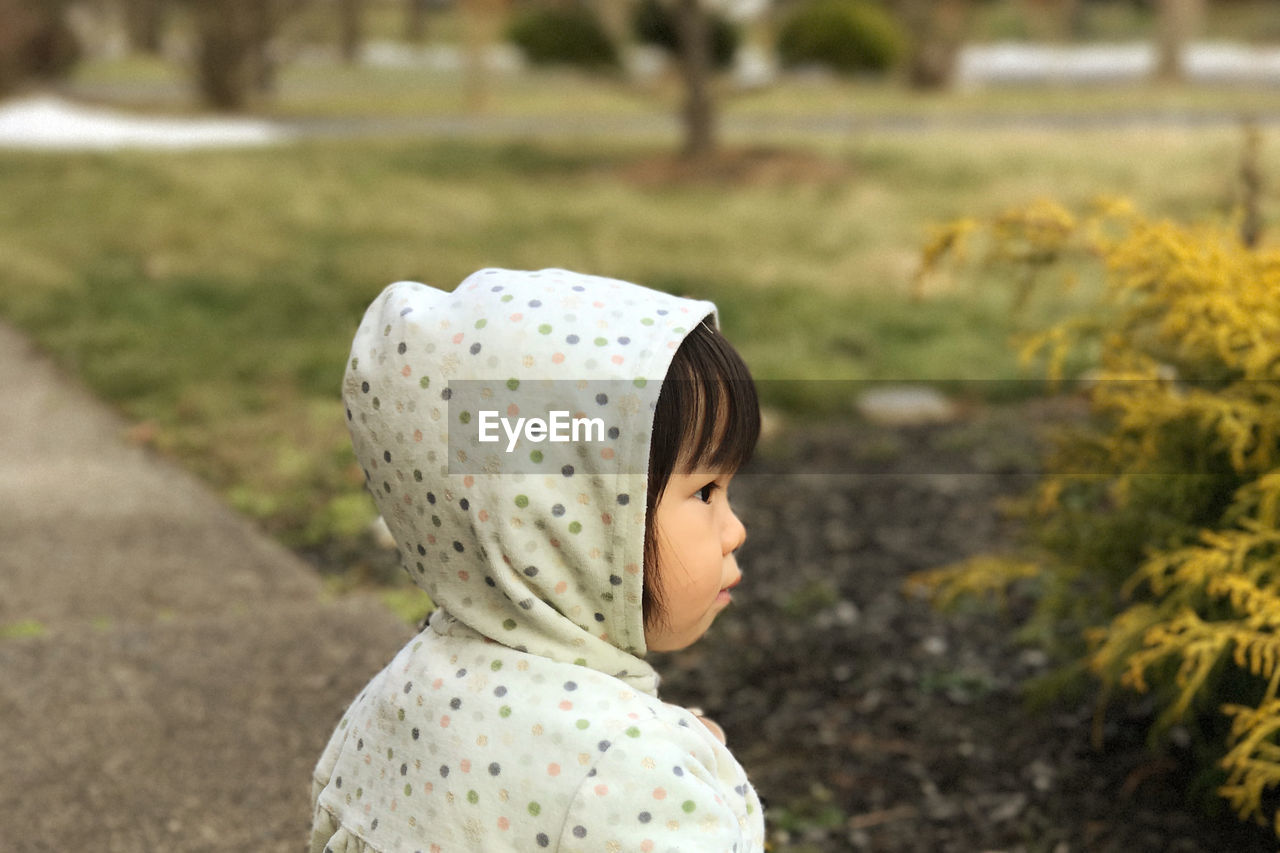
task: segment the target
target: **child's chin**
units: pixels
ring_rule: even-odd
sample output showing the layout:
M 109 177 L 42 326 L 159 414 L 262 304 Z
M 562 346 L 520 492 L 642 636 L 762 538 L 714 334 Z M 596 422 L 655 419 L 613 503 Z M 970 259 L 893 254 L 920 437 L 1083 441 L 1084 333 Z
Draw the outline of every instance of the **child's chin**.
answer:
M 674 652 L 683 650 L 689 647 L 698 641 L 703 634 L 699 633 L 691 637 L 664 637 L 652 642 L 647 642 L 648 651 L 653 652 Z
M 700 626 L 689 633 L 676 636 L 670 634 L 650 639 L 646 637 L 646 647 L 649 652 L 674 652 L 683 650 L 693 645 L 705 636 L 719 611 L 718 610 L 710 616 L 705 625 Z

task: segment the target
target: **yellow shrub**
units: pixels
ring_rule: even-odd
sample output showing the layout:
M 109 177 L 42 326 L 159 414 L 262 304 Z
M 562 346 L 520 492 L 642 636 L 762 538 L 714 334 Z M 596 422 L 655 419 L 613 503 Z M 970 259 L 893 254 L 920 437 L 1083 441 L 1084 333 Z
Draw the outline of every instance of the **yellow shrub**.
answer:
M 1015 580 L 1034 576 L 1039 584 L 1036 618 L 1083 629 L 1080 652 L 1103 685 L 1153 692 L 1163 709 L 1160 726 L 1185 718 L 1189 712 L 1225 714 L 1232 721 L 1227 739 L 1217 747 L 1225 780 L 1219 791 L 1241 815 L 1280 826 L 1280 816 L 1264 814 L 1264 793 L 1280 782 L 1280 251 L 1247 248 L 1229 228 L 1149 221 L 1123 201 L 1112 200 L 1079 217 L 1048 201 L 1007 213 L 984 225 L 968 222 L 946 231 L 926 249 L 925 270 L 936 268 L 947 253 L 980 232 L 990 243 L 988 260 L 1011 270 L 1019 302 L 1042 271 L 1090 257 L 1106 271 L 1105 298 L 1097 316 L 1070 320 L 1033 337 L 1023 354 L 1043 359 L 1052 378 L 1060 379 L 1066 356 L 1089 344 L 1099 355 L 1085 387 L 1093 416 L 1089 425 L 1070 432 L 1048 454 L 1045 477 L 1022 509 L 1029 531 L 1024 554 L 979 558 L 916 578 L 940 602 L 968 593 L 998 590 Z

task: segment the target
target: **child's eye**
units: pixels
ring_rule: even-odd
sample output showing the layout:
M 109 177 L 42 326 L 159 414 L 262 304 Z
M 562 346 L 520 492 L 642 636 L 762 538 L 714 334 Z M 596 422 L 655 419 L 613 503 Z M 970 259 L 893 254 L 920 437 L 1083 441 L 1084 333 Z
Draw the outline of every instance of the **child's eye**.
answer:
M 710 503 L 714 491 L 718 486 L 714 481 L 703 486 L 695 493 L 702 502 L 706 503 Z

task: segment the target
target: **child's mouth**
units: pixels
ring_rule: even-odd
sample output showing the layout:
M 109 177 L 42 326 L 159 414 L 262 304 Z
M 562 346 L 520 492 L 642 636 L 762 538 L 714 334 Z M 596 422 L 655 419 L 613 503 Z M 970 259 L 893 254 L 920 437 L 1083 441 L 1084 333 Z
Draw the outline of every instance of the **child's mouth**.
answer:
M 716 599 L 718 603 L 727 604 L 732 601 L 732 589 L 742 582 L 743 575 L 739 572 L 734 580 L 729 584 L 721 589 Z

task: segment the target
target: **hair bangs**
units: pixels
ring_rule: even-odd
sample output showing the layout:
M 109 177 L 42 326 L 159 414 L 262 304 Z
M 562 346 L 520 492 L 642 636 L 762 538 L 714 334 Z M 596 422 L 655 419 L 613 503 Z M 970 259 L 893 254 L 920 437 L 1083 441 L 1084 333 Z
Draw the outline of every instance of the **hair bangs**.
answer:
M 656 405 L 654 441 L 651 451 L 651 469 L 736 471 L 749 461 L 759 438 L 760 422 L 758 395 L 749 371 L 740 356 L 705 319 L 681 344 L 671 363 Z
M 731 368 L 732 364 L 713 363 L 716 370 L 696 377 L 680 377 L 673 383 L 671 409 L 682 414 L 676 420 L 680 426 L 679 447 L 676 456 L 676 468 L 683 471 L 735 471 L 744 465 L 753 454 L 760 430 L 759 411 L 755 388 L 749 377 L 734 376 L 731 371 L 719 368 Z

